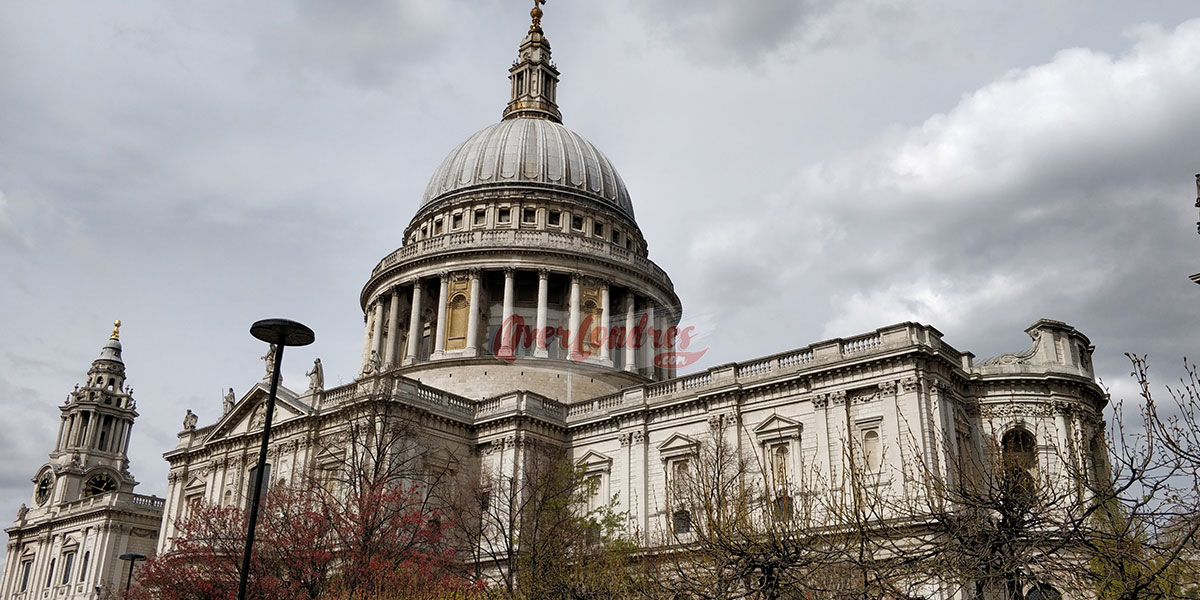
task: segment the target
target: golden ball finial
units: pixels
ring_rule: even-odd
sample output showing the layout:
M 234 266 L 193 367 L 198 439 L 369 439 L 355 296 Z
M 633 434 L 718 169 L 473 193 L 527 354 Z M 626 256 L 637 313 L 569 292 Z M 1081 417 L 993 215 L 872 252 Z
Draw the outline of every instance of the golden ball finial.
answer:
M 121 321 L 118 319 L 114 321 L 113 330 L 111 334 L 110 339 L 119 340 L 119 329 L 121 325 Z
M 539 5 L 545 4 L 546 0 L 534 0 L 534 7 L 531 9 L 530 14 L 532 21 L 530 29 L 530 32 L 535 32 L 542 33 L 541 24 L 541 18 L 544 14 Z

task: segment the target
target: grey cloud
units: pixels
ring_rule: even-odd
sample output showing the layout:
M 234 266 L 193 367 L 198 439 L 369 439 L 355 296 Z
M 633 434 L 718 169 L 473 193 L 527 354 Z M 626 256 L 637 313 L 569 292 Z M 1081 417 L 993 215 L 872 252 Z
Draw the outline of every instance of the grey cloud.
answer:
M 695 247 L 692 255 L 710 290 L 722 290 L 719 282 L 730 280 L 725 264 L 761 264 L 766 257 L 777 257 L 763 288 L 778 290 L 803 288 L 829 302 L 808 304 L 823 315 L 825 336 L 848 335 L 894 321 L 915 319 L 934 324 L 987 354 L 1006 351 L 998 341 L 1042 315 L 1070 321 L 1105 343 L 1106 367 L 1136 339 L 1167 342 L 1166 353 L 1186 351 L 1168 333 L 1195 311 L 1168 290 L 1185 283 L 1190 229 L 1179 221 L 1190 168 L 1186 135 L 1200 115 L 1200 23 L 1198 19 L 1169 32 L 1146 30 L 1133 47 L 1117 58 L 1084 50 L 1064 51 L 1045 64 L 1012 73 L 964 97 L 959 105 L 898 137 L 888 137 L 858 152 L 803 169 L 783 196 L 793 200 L 763 203 L 767 215 L 733 225 L 715 225 L 704 238 L 738 237 L 748 243 L 730 244 L 716 261 Z M 744 302 L 745 295 L 739 292 L 707 298 L 720 313 Z M 813 222 L 827 222 L 836 234 L 820 237 L 802 235 Z M 762 312 L 787 312 L 790 302 L 768 296 Z
M 665 32 L 673 41 L 684 44 L 688 51 L 704 61 L 729 62 L 753 61 L 763 54 L 773 51 L 792 37 L 795 31 L 820 14 L 827 12 L 834 3 L 826 0 L 776 0 L 735 3 L 718 0 L 661 0 L 636 3 L 637 9 L 644 15 L 651 30 Z

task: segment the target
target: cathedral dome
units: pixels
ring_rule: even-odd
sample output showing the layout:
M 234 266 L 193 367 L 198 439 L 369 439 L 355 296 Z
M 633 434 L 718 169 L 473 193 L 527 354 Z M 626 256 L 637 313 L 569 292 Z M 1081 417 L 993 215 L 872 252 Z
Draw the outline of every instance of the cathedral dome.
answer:
M 609 160 L 587 139 L 552 119 L 522 116 L 509 118 L 478 131 L 450 152 L 430 180 L 421 203 L 422 208 L 463 192 L 501 186 L 517 186 L 549 188 L 580 196 L 617 210 L 632 220 L 633 208 L 625 184 Z

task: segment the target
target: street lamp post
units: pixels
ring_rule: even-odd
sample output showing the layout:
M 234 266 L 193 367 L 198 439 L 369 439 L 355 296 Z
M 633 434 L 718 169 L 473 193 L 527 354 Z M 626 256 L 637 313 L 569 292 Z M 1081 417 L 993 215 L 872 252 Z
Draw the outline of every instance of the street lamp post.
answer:
M 123 595 L 127 597 L 131 583 L 132 575 L 135 563 L 139 560 L 145 560 L 145 555 L 138 553 L 131 552 L 129 553 L 125 553 L 119 556 L 119 560 L 130 561 L 124 593 Z
M 315 339 L 313 331 L 305 325 L 286 319 L 266 319 L 255 322 L 250 329 L 251 336 L 275 346 L 274 361 L 260 449 L 252 491 L 247 534 L 240 574 L 237 600 L 245 600 L 251 557 L 267 455 L 269 439 L 280 377 L 280 372 L 284 348 L 288 346 L 303 346 L 311 344 Z

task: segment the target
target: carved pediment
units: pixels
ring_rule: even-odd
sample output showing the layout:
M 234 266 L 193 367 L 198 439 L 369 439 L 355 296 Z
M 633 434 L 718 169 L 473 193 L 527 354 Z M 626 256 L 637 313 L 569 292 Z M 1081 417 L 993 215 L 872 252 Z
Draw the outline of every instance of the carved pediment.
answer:
M 206 438 L 205 442 L 253 432 L 261 432 L 265 422 L 266 402 L 269 397 L 269 389 L 265 384 L 259 383 L 251 388 L 234 406 L 231 410 L 220 419 Z M 297 399 L 298 395 L 280 385 L 277 396 L 273 418 L 273 427 L 290 420 L 304 416 L 311 412 L 312 408 Z
M 764 421 L 754 429 L 754 433 L 759 440 L 778 439 L 785 439 L 799 437 L 802 430 L 802 424 L 792 419 L 775 414 Z
M 659 454 L 665 458 L 693 454 L 697 454 L 699 447 L 699 442 L 693 438 L 680 433 L 674 433 L 666 440 L 658 446 Z
M 586 453 L 575 462 L 576 466 L 583 469 L 586 472 L 607 471 L 611 470 L 611 466 L 613 461 L 611 457 L 593 450 L 590 450 Z
M 206 486 L 206 481 L 200 476 L 195 476 L 190 478 L 188 482 L 184 489 L 189 489 L 202 488 Z

